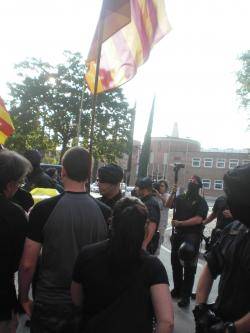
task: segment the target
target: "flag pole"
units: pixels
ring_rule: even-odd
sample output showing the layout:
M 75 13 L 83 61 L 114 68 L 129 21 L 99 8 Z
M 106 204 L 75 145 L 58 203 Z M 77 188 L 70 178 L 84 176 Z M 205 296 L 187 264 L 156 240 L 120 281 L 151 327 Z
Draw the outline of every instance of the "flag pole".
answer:
M 97 94 L 98 85 L 99 77 L 100 62 L 102 46 L 103 30 L 104 24 L 104 20 L 103 16 L 101 16 L 100 21 L 100 23 L 98 31 L 98 38 L 96 66 L 95 79 L 94 88 L 94 92 L 92 102 L 91 122 L 90 134 L 89 143 L 89 152 L 92 159 L 93 148 L 94 130 L 96 114 Z
M 85 92 L 84 86 L 84 82 L 83 80 L 83 85 L 82 90 L 80 106 L 79 111 L 77 127 L 76 144 L 78 147 L 79 145 L 80 137 L 81 127 L 82 111 L 84 96 L 84 90 Z
M 135 104 L 132 112 L 131 123 L 131 141 L 130 150 L 128 158 L 127 166 L 127 170 L 126 185 L 129 186 L 131 176 L 132 162 L 133 148 L 133 144 L 134 128 L 135 124 L 136 106 L 136 102 Z

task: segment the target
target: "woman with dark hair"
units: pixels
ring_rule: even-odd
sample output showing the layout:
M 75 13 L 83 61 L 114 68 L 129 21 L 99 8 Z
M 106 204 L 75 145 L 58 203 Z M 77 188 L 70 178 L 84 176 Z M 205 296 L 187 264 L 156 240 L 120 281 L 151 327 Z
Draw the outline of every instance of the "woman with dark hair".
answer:
M 83 248 L 76 261 L 71 289 L 72 298 L 75 305 L 80 306 L 82 315 L 81 326 L 81 332 L 88 333 L 106 332 L 111 333 L 152 333 L 155 321 L 156 333 L 171 333 L 173 328 L 173 310 L 166 270 L 158 258 L 150 255 L 141 248 L 146 233 L 147 210 L 144 204 L 137 198 L 123 198 L 115 204 L 112 220 L 112 234 L 110 240 L 103 241 Z

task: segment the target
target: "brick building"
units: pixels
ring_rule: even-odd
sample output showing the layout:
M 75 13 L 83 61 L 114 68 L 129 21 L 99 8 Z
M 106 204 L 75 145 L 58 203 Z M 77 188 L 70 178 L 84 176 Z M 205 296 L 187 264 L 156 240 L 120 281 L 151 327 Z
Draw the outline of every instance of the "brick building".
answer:
M 217 197 L 223 193 L 223 176 L 228 170 L 233 168 L 238 165 L 250 163 L 250 149 L 235 150 L 231 149 L 220 150 L 216 149 L 205 150 L 201 149 L 199 142 L 194 140 L 175 137 L 152 137 L 150 161 L 148 168 L 148 175 L 157 180 L 157 179 L 166 178 L 171 186 L 174 180 L 174 174 L 173 169 L 174 163 L 181 163 L 185 164 L 185 168 L 180 170 L 179 175 L 179 186 L 185 189 L 188 181 L 193 174 L 196 174 L 201 177 L 203 183 L 204 193 L 207 196 Z

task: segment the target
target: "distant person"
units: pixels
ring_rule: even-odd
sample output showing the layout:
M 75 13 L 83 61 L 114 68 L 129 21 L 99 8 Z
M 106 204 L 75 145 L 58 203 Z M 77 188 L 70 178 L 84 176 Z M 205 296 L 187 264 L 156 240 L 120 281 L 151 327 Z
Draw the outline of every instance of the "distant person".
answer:
M 81 307 L 82 317 L 82 323 L 81 332 L 90 333 L 106 332 L 111 333 L 153 333 L 154 316 L 156 320 L 156 332 L 163 333 L 171 333 L 173 328 L 173 309 L 166 270 L 158 258 L 150 255 L 145 251 L 141 250 L 147 223 L 147 211 L 145 206 L 138 198 L 124 198 L 117 202 L 114 208 L 112 220 L 112 234 L 111 239 L 85 247 L 78 256 L 74 269 L 71 293 L 74 304 Z
M 58 172 L 56 168 L 51 167 L 51 168 L 46 169 L 45 172 L 52 180 L 53 184 L 54 182 L 54 187 L 59 191 L 57 192 L 62 193 L 64 190 L 63 186 L 59 183 L 58 178 L 59 180 L 58 173 Z
M 26 215 L 23 209 L 11 201 L 12 198 L 18 189 L 20 184 L 26 176 L 31 168 L 30 162 L 22 156 L 12 151 L 6 150 L 1 150 L 0 153 L 0 333 L 11 333 L 15 332 L 16 326 L 15 313 L 17 306 L 17 300 L 14 282 L 14 273 L 17 271 L 22 252 L 27 229 L 27 220 Z
M 19 272 L 20 276 L 20 301 L 28 316 L 31 316 L 31 332 L 35 333 L 60 332 L 74 333 L 76 329 L 77 315 L 70 294 L 70 288 L 74 263 L 78 254 L 83 246 L 107 239 L 107 227 L 100 207 L 95 200 L 86 191 L 86 184 L 89 178 L 91 170 L 90 156 L 87 150 L 80 147 L 73 147 L 64 154 L 62 161 L 62 181 L 64 185 L 65 192 L 55 197 L 40 202 L 31 210 L 29 221 L 29 227 Z M 41 257 L 35 291 L 34 307 L 28 295 L 31 283 L 40 253 Z
M 228 171 L 223 178 L 228 207 L 234 219 L 233 222 L 224 227 L 220 237 L 210 250 L 205 255 L 206 264 L 203 266 L 196 292 L 196 305 L 193 312 L 196 324 L 196 333 L 245 333 L 250 332 L 250 303 L 249 299 L 250 293 L 250 195 L 250 163 Z M 220 276 L 218 287 L 218 295 L 213 305 L 207 304 L 214 280 Z
M 180 307 L 187 307 L 190 303 L 190 299 L 192 292 L 197 265 L 200 244 L 202 239 L 203 231 L 203 226 L 202 221 L 206 218 L 208 210 L 208 205 L 204 198 L 199 194 L 202 184 L 200 177 L 196 175 L 193 175 L 188 184 L 188 188 L 187 192 L 176 197 L 174 204 L 175 209 L 173 214 L 171 244 L 172 248 L 171 255 L 171 262 L 173 274 L 174 289 L 171 292 L 173 298 L 180 298 L 178 305 Z M 183 263 L 183 258 L 186 259 Z
M 121 194 L 120 184 L 123 178 L 123 171 L 121 167 L 115 164 L 111 163 L 112 164 L 109 164 L 99 168 L 98 171 L 99 191 L 102 196 L 100 199 L 103 203 L 107 205 L 108 205 L 112 210 L 116 202 L 122 198 L 122 192 Z
M 139 181 L 137 180 L 135 184 L 135 186 L 133 190 L 131 192 L 131 196 L 135 197 L 139 197 L 139 189 L 138 185 Z
M 155 197 L 159 205 L 160 209 L 160 221 L 158 229 L 159 233 L 159 241 L 157 250 L 155 254 L 158 255 L 160 254 L 160 248 L 164 241 L 165 231 L 168 223 L 169 199 L 170 195 L 167 193 L 168 189 L 168 184 L 165 180 L 161 180 L 154 184 L 154 189 L 153 191 L 155 195 Z
M 217 240 L 219 238 L 222 231 L 226 226 L 234 220 L 230 210 L 227 202 L 227 198 L 225 196 L 221 196 L 216 199 L 211 213 L 203 222 L 204 226 L 205 225 L 211 222 L 216 218 L 217 219 L 215 228 L 212 231 L 211 237 L 209 242 L 209 246 L 212 246 Z
M 37 188 L 55 188 L 54 184 L 51 178 L 44 172 L 40 166 L 41 160 L 41 155 L 39 151 L 32 149 L 34 150 L 27 150 L 24 155 L 30 162 L 33 168 L 32 172 L 27 175 L 26 183 L 25 184 L 24 189 L 30 192 L 32 189 Z
M 148 220 L 147 233 L 143 242 L 143 249 L 148 250 L 150 254 L 155 254 L 158 247 L 159 238 L 159 234 L 158 230 L 160 219 L 160 208 L 158 203 L 153 193 L 153 185 L 152 180 L 148 177 L 144 177 L 138 182 L 139 194 L 140 198 L 147 208 L 148 210 Z

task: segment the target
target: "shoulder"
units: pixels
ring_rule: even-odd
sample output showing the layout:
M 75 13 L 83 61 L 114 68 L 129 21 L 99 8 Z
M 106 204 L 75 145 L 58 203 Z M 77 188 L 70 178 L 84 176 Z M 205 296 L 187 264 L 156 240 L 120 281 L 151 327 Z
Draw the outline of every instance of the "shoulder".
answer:
M 169 284 L 167 273 L 165 268 L 163 264 L 158 257 L 149 254 L 144 252 L 142 256 L 142 261 L 145 272 L 146 277 L 150 280 L 148 280 L 149 285 L 159 284 L 160 283 L 164 283 Z
M 55 206 L 63 196 L 65 194 L 63 193 L 58 195 L 41 201 L 36 204 L 33 208 L 31 212 L 38 211 L 46 211 L 51 208 L 53 209 Z
M 106 221 L 111 215 L 111 208 L 101 201 L 101 200 L 93 198 L 93 199 L 97 205 L 98 205 L 102 212 L 105 219 Z
M 109 245 L 109 240 L 105 240 L 103 241 L 85 246 L 81 249 L 79 256 L 82 260 L 93 260 L 94 257 L 98 256 L 103 253 L 107 253 L 107 252 Z

